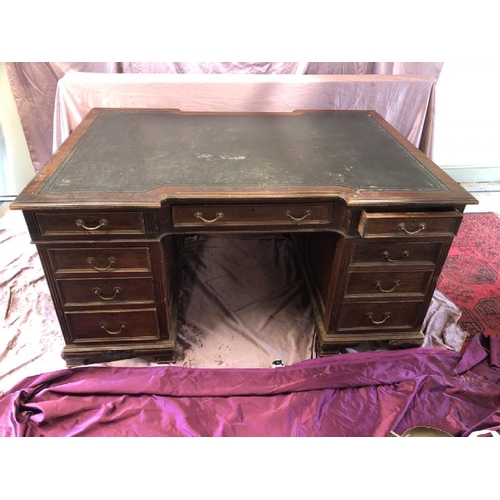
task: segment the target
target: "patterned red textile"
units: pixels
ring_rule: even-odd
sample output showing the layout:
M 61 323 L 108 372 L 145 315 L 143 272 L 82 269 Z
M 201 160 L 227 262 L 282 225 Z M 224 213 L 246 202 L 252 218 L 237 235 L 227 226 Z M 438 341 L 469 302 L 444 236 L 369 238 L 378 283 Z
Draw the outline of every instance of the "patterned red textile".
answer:
M 426 426 L 438 428 L 455 436 L 469 436 L 473 431 L 500 430 L 500 338 L 476 335 L 464 354 L 442 349 L 426 348 L 392 351 L 354 353 L 304 361 L 282 368 L 203 369 L 172 366 L 131 368 L 94 366 L 71 368 L 27 378 L 0 397 L 0 435 L 5 436 L 335 436 L 389 436 L 392 431 L 400 435 L 411 427 Z
M 480 333 L 500 337 L 500 218 L 493 213 L 472 213 L 465 214 L 459 232 L 453 243 L 441 274 L 438 289 L 459 307 L 462 313 L 459 323 L 463 330 L 472 336 Z

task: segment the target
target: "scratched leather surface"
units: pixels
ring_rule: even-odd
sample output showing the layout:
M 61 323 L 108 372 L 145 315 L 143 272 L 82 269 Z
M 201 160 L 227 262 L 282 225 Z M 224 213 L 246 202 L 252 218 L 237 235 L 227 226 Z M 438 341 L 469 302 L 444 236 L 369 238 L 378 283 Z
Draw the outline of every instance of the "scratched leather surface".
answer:
M 269 189 L 283 187 L 324 186 L 343 186 L 372 191 L 443 190 L 443 185 L 421 162 L 403 148 L 368 114 L 346 114 L 312 113 L 292 116 L 268 115 L 239 116 L 207 115 L 183 115 L 143 111 L 123 112 L 107 110 L 97 118 L 72 151 L 62 162 L 57 172 L 43 187 L 40 192 L 49 194 L 94 193 L 139 193 L 165 186 L 174 186 Z

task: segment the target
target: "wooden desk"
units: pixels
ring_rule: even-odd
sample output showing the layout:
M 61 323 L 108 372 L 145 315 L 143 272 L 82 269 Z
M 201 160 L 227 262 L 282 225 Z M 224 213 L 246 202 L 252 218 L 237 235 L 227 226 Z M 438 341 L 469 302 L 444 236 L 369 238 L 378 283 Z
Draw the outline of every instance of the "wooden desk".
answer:
M 110 354 L 151 356 L 159 362 L 173 360 L 176 338 L 176 307 L 184 236 L 195 233 L 291 233 L 310 293 L 317 324 L 319 355 L 329 354 L 344 346 L 367 340 L 384 340 L 405 345 L 423 341 L 421 326 L 453 238 L 457 233 L 465 205 L 478 202 L 374 112 L 309 112 L 286 114 L 191 114 L 163 110 L 93 109 L 10 207 L 23 210 L 32 239 L 37 246 L 66 343 L 62 356 L 69 362 L 100 360 Z

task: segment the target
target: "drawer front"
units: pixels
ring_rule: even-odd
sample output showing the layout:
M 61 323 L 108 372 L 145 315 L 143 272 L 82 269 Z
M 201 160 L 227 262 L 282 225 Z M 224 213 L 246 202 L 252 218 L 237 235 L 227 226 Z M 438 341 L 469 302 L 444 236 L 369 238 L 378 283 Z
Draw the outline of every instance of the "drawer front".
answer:
M 142 212 L 93 212 L 55 213 L 38 213 L 36 214 L 41 236 L 80 235 L 96 237 L 110 235 L 114 236 L 135 234 L 140 235 L 145 234 L 145 230 L 144 217 Z
M 90 306 L 93 307 L 101 306 L 106 307 L 117 305 L 130 304 L 140 304 L 155 303 L 153 283 L 153 278 L 123 278 L 63 279 L 57 280 L 58 287 L 64 307 Z
M 132 272 L 147 272 L 151 271 L 149 248 L 93 248 L 61 249 L 49 249 L 48 251 L 53 269 L 57 274 L 68 273 L 109 273 Z
M 405 242 L 363 242 L 354 244 L 351 265 L 354 266 L 378 264 L 397 265 L 411 265 L 415 264 L 428 265 L 436 265 L 443 247 L 443 243 L 431 241 Z
M 240 205 L 173 205 L 172 210 L 173 227 L 194 227 L 199 228 L 208 227 L 242 226 L 246 227 L 261 226 L 316 226 L 329 225 L 332 219 L 333 205 L 329 204 L 244 204 Z
M 342 303 L 337 328 L 338 332 L 355 330 L 364 331 L 390 330 L 394 329 L 403 330 L 413 330 L 416 326 L 420 311 L 422 306 L 422 302 L 388 302 L 358 303 Z
M 461 212 L 426 212 L 410 213 L 406 212 L 402 213 L 371 213 L 363 212 L 361 218 L 358 228 L 360 235 L 364 237 L 425 237 L 431 235 L 441 235 L 452 236 L 457 234 L 462 217 Z
M 147 309 L 143 310 L 94 311 L 88 312 L 66 312 L 65 315 L 72 341 L 76 343 L 93 342 L 104 342 L 108 343 L 113 342 L 158 340 L 160 336 L 156 309 Z
M 400 270 L 391 272 L 349 272 L 345 297 L 370 296 L 378 296 L 382 295 L 393 296 L 402 296 L 406 295 L 425 296 L 432 275 L 432 271 L 415 271 Z

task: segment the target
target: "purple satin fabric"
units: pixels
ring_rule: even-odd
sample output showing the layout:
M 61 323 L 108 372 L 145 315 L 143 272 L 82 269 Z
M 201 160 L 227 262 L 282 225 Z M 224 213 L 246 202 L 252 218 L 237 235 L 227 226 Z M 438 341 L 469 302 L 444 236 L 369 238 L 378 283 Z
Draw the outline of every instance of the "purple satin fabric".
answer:
M 455 436 L 466 436 L 476 430 L 491 429 L 500 431 L 500 339 L 477 335 L 464 354 L 433 348 L 347 354 L 305 361 L 286 367 L 270 369 L 206 369 L 170 366 L 125 368 L 113 367 L 88 367 L 70 368 L 25 379 L 0 397 L 0 435 L 6 436 L 389 436 L 391 431 L 401 434 L 413 425 L 437 427 Z

